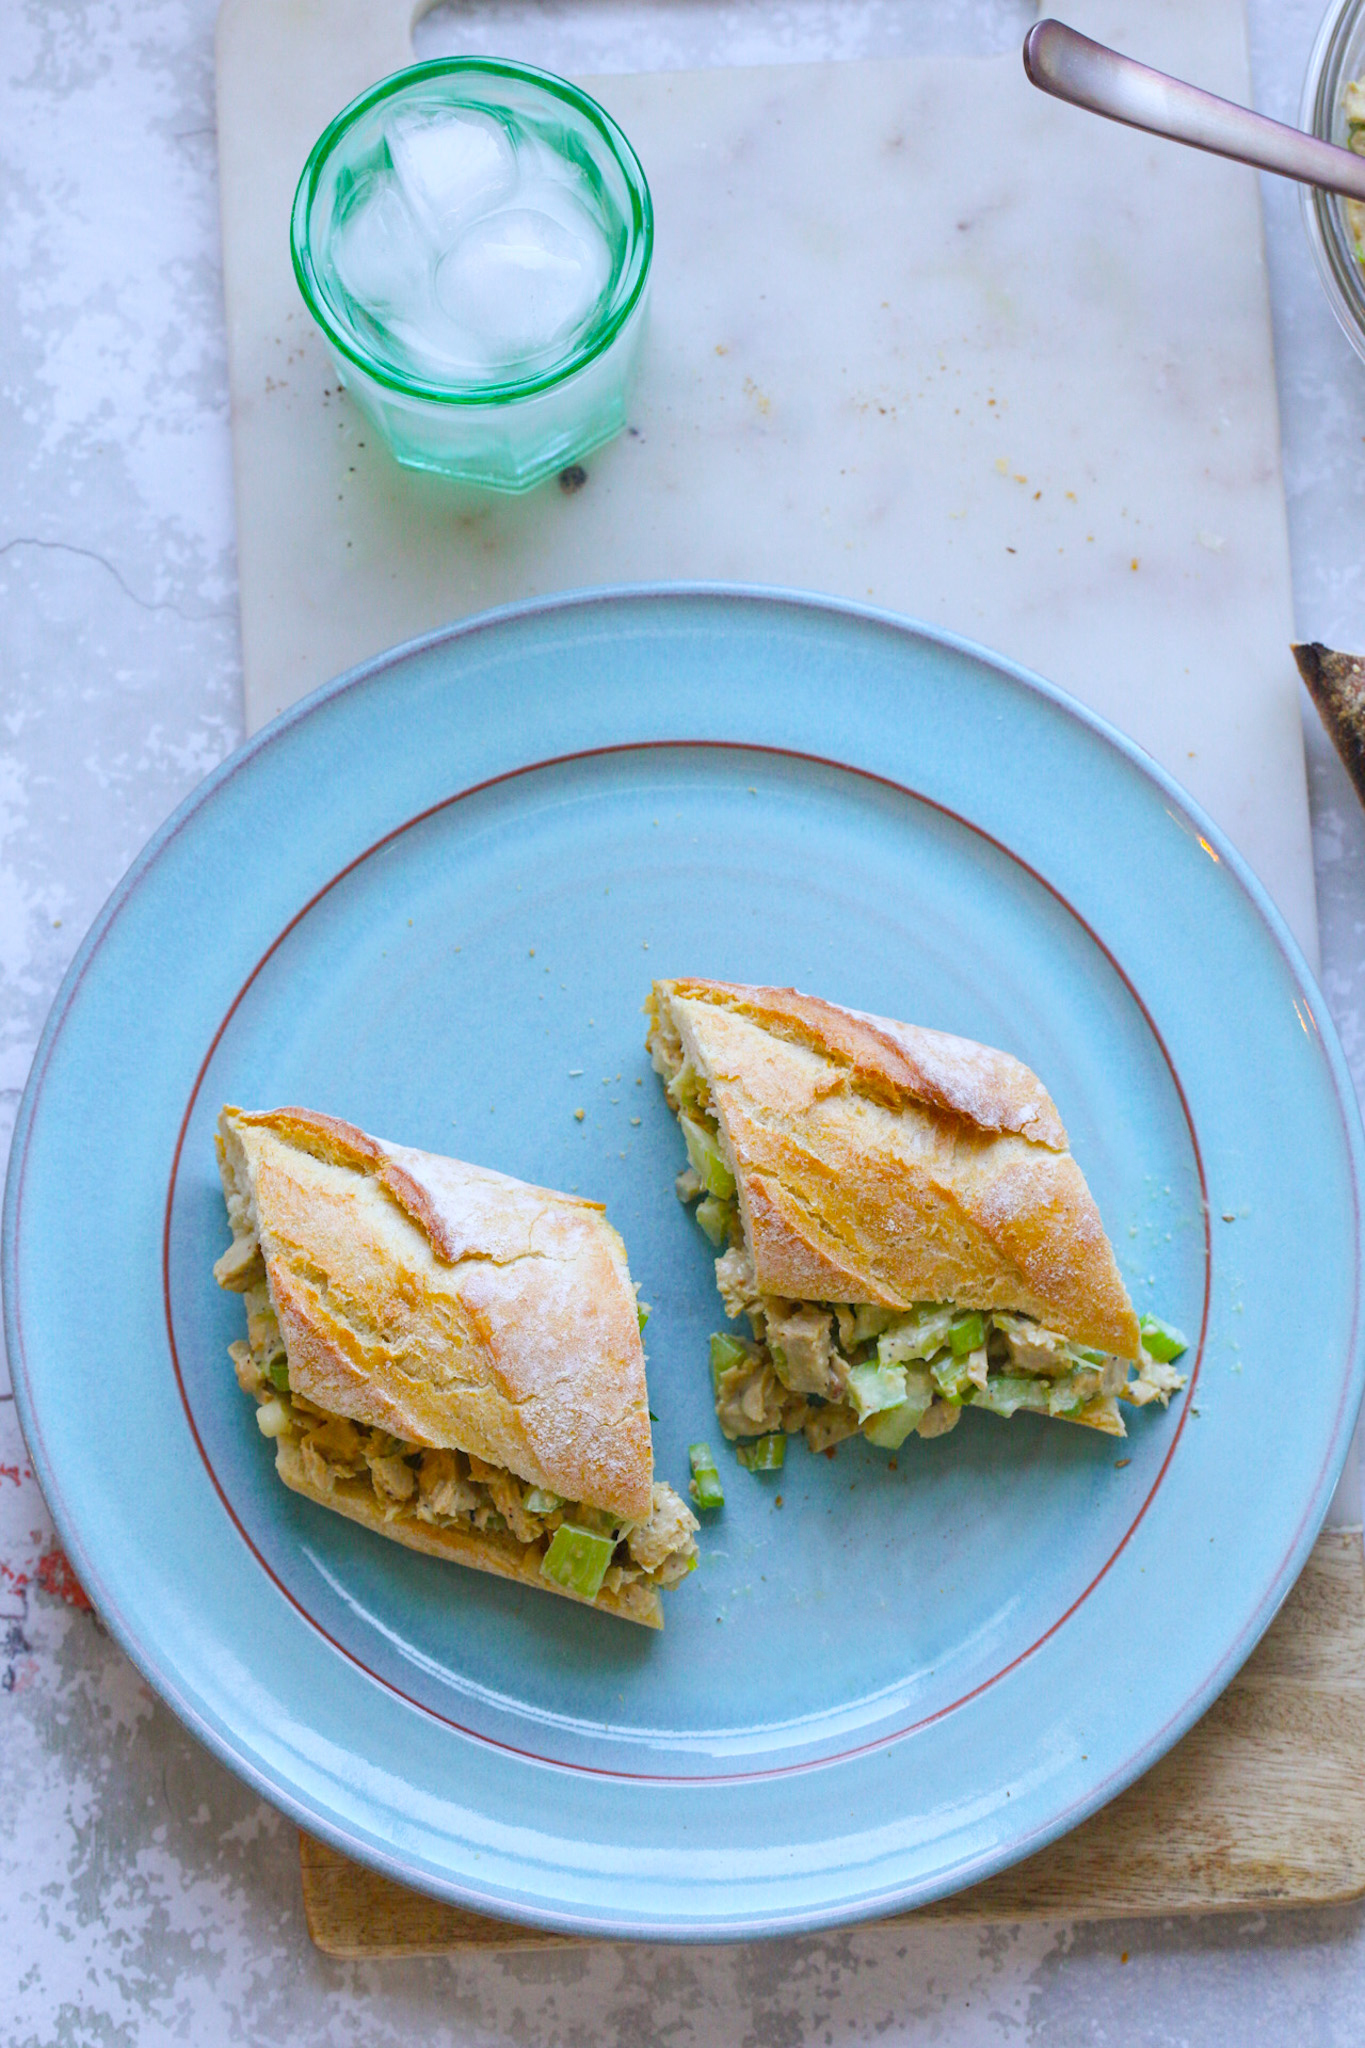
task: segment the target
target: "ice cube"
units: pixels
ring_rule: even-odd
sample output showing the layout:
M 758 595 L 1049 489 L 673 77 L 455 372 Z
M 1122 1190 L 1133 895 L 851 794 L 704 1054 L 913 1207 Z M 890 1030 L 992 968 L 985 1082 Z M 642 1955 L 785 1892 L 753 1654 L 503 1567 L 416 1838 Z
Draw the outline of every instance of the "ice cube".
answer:
M 330 250 L 332 264 L 345 291 L 366 310 L 381 313 L 401 306 L 412 310 L 426 300 L 430 289 L 431 261 L 418 228 L 390 175 L 382 172 L 368 179 L 352 198 L 348 208 L 333 232 Z
M 396 317 L 386 328 L 387 352 L 396 367 L 423 380 L 442 385 L 480 386 L 496 380 L 497 364 L 490 364 L 486 347 L 445 316 L 440 307 L 429 302 L 419 323 Z
M 448 247 L 451 234 L 477 215 L 492 210 L 511 195 L 517 176 L 516 154 L 506 129 L 493 116 L 471 110 L 418 112 L 395 120 L 386 137 L 396 176 L 413 211 L 431 237 Z
M 553 213 L 531 205 L 505 209 L 472 224 L 437 267 L 435 296 L 445 312 L 483 348 L 490 363 L 513 367 L 568 341 L 587 319 L 610 278 L 610 258 L 605 237 L 586 211 L 571 199 L 555 196 Z

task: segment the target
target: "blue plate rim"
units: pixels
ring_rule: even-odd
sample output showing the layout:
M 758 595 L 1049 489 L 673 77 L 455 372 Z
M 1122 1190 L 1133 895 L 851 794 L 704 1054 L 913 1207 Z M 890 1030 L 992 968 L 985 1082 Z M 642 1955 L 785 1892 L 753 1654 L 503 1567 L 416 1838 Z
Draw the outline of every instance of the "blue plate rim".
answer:
M 611 1939 L 633 1938 L 619 1920 L 486 1895 L 470 1884 L 453 1884 L 316 1812 L 246 1754 L 181 1692 L 171 1668 L 140 1644 L 81 1539 L 49 1461 L 30 1396 L 15 1284 L 20 1200 L 29 1141 L 52 1051 L 81 981 L 114 922 L 162 851 L 224 784 L 287 731 L 348 691 L 362 687 L 415 654 L 540 615 L 634 602 L 664 603 L 704 599 L 775 605 L 851 618 L 976 659 L 1109 744 L 1169 800 L 1236 880 L 1261 921 L 1307 1008 L 1306 1034 L 1315 1039 L 1332 1085 L 1350 1163 L 1355 1239 L 1361 1245 L 1365 1146 L 1358 1100 L 1330 1010 L 1298 943 L 1268 892 L 1224 832 L 1179 783 L 1131 738 L 1048 679 L 977 641 L 885 608 L 786 587 L 692 581 L 598 586 L 510 603 L 405 640 L 326 682 L 288 707 L 209 772 L 151 836 L 99 910 L 61 981 L 42 1031 L 15 1121 L 0 1222 L 0 1285 L 16 1411 L 53 1523 L 82 1584 L 92 1591 L 101 1618 L 137 1670 L 216 1757 L 297 1825 L 402 1884 L 526 1925 Z M 1253 1614 L 1185 1705 L 1105 1779 L 1037 1829 L 1012 1840 L 1007 1858 L 986 1853 L 909 1890 L 925 1905 L 1035 1853 L 1079 1825 L 1142 1775 L 1207 1711 L 1249 1656 L 1292 1588 L 1314 1544 L 1346 1458 L 1365 1378 L 1358 1283 L 1353 1304 L 1350 1370 L 1329 1451 L 1291 1542 Z M 908 1894 L 892 1891 L 878 1898 L 735 1921 L 644 1925 L 636 1938 L 690 1943 L 778 1937 L 871 1920 L 899 1910 Z

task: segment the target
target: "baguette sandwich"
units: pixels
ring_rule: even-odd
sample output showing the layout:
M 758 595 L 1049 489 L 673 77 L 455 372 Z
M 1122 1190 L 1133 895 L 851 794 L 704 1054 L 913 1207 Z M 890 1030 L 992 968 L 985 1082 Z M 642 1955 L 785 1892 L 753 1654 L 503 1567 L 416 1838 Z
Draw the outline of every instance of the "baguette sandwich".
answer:
M 787 1433 L 803 1432 L 811 1450 L 827 1450 L 857 1432 L 886 1449 L 951 1431 L 968 1404 L 1006 1418 L 1024 1410 L 1123 1437 L 1121 1404 L 1165 1403 L 1185 1382 L 1170 1363 L 1186 1346 L 1178 1331 L 1134 1312 L 1096 1208 L 1051 1098 L 1033 1073 L 1012 1056 L 961 1039 L 853 1011 L 791 990 L 671 979 L 653 984 L 647 1043 L 688 1147 L 677 1190 L 717 1249 L 716 1280 L 729 1318 L 747 1316 L 753 1337 L 715 1336 L 710 1347 L 719 1426 L 747 1464 L 779 1464 Z
M 233 1242 L 214 1267 L 220 1286 L 244 1295 L 248 1336 L 229 1347 L 241 1387 L 257 1401 L 256 1423 L 275 1444 L 276 1473 L 293 1490 L 411 1548 L 588 1603 L 646 1626 L 662 1627 L 660 1595 L 694 1568 L 696 1519 L 671 1487 L 654 1480 L 640 1317 L 622 1243 L 597 1204 L 541 1189 L 468 1164 L 382 1142 L 332 1117 L 292 1107 L 256 1114 L 224 1107 L 216 1143 Z

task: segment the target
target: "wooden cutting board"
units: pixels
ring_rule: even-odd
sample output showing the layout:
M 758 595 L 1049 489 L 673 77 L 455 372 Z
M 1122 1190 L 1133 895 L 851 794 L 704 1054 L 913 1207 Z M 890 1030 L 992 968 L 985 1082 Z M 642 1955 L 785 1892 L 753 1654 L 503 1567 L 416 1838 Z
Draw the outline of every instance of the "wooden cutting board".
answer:
M 394 467 L 351 409 L 294 289 L 286 236 L 291 192 L 313 139 L 342 103 L 410 58 L 411 0 L 223 0 L 218 37 L 219 140 L 248 729 L 346 667 L 418 632 L 502 601 L 593 584 L 693 577 L 814 588 L 890 607 L 978 639 L 1037 668 L 1128 730 L 1195 793 L 1242 848 L 1315 961 L 1316 931 L 1274 379 L 1257 184 L 1249 173 L 1079 116 L 1028 89 L 1017 56 L 798 65 L 586 80 L 638 146 L 659 217 L 651 340 L 628 435 L 590 461 L 586 484 L 475 508 Z M 1261 1648 L 1203 1723 L 1139 1785 L 1042 1856 L 930 1911 L 940 1915 L 1105 1914 L 1334 1902 L 1365 1892 L 1365 1600 L 1359 1532 L 1329 1532 Z M 396 1956 L 555 1941 L 426 1900 L 303 1838 L 304 1891 L 313 1940 L 336 1956 Z M 1238 100 L 1250 98 L 1242 0 L 1073 0 L 1074 25 Z
M 1256 175 L 1082 115 L 1029 88 L 1017 54 L 667 73 L 586 81 L 635 142 L 654 190 L 658 223 L 651 336 L 630 433 L 589 462 L 587 484 L 469 510 L 438 481 L 399 472 L 351 408 L 295 290 L 286 236 L 291 195 L 311 142 L 350 96 L 410 59 L 412 0 L 223 0 L 218 42 L 219 138 L 247 715 L 250 728 L 346 667 L 422 630 L 506 600 L 586 585 L 694 577 L 811 588 L 869 600 L 968 635 L 1036 667 L 1127 729 L 1205 803 L 1275 894 L 1311 960 L 1317 944 L 1271 340 Z M 1235 98 L 1250 96 L 1242 0 L 1074 0 L 1075 25 Z
M 1325 1533 L 1280 1614 L 1247 1664 L 1201 1723 L 1145 1777 L 1087 1822 L 1034 1858 L 921 1912 L 944 1919 L 1009 1920 L 1025 1917 L 1097 1917 L 1341 1903 L 1365 1894 L 1365 1568 L 1359 1530 Z M 301 1857 L 305 1906 L 311 1938 L 326 1953 L 345 1958 L 381 1958 L 582 1942 L 488 1919 L 414 1893 L 303 1835 Z

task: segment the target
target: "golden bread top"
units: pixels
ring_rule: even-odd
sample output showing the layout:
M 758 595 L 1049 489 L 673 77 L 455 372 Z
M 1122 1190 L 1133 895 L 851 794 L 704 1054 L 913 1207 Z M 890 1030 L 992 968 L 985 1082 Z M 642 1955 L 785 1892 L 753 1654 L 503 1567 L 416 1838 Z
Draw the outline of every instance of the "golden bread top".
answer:
M 958 1037 L 856 1011 L 796 991 L 695 980 L 678 980 L 654 985 L 674 998 L 691 998 L 749 1019 L 775 1040 L 810 1049 L 847 1077 L 852 1089 L 893 1109 L 912 1103 L 969 1121 L 982 1130 L 1017 1133 L 1058 1150 L 1067 1150 L 1067 1135 L 1049 1094 L 1029 1068 L 1009 1054 Z
M 651 1512 L 652 1459 L 643 1352 L 623 1245 L 599 1206 L 436 1155 L 385 1143 L 339 1120 L 293 1107 L 254 1115 L 228 1106 L 220 1117 L 218 1147 L 235 1246 L 219 1264 L 227 1285 L 251 1284 L 251 1240 L 257 1241 L 288 1357 L 291 1386 L 321 1407 L 423 1445 L 463 1449 L 556 1493 L 640 1521 Z
M 788 1299 L 871 1303 L 897 1308 L 932 1300 L 1025 1313 L 1076 1341 L 1134 1359 L 1140 1343 L 1136 1319 L 1095 1205 L 1048 1092 L 1029 1068 L 1006 1053 L 785 990 L 687 979 L 654 984 L 650 1041 L 657 1063 L 689 1063 L 704 1084 L 722 1150 L 736 1178 L 740 1211 L 760 1293 Z

